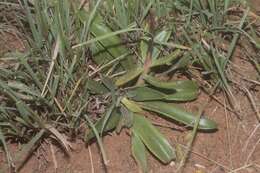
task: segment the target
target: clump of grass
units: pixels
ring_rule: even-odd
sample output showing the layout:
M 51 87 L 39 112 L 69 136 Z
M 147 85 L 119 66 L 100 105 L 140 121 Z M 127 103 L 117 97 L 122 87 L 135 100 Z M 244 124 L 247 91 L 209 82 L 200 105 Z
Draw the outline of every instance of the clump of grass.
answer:
M 165 118 L 194 128 L 194 135 L 197 130 L 212 131 L 217 129 L 217 124 L 204 116 L 198 118 L 193 114 L 186 111 L 171 103 L 193 101 L 198 97 L 199 87 L 196 81 L 192 80 L 163 81 L 159 76 L 171 78 L 180 73 L 189 77 L 197 72 L 194 67 L 201 69 L 203 75 L 209 77 L 209 82 L 215 89 L 219 86 L 232 96 L 226 72 L 228 62 L 230 61 L 241 32 L 246 24 L 249 10 L 243 12 L 238 24 L 229 21 L 229 10 L 230 4 L 235 5 L 230 1 L 160 1 L 156 0 L 152 1 L 134 1 L 117 0 L 104 2 L 100 0 L 92 1 L 85 5 L 67 0 L 61 1 L 30 1 L 24 0 L 17 4 L 23 12 L 21 16 L 27 16 L 19 19 L 23 31 L 26 35 L 28 47 L 26 53 L 11 53 L 0 59 L 7 63 L 11 63 L 15 65 L 8 68 L 0 68 L 0 92 L 2 101 L 0 105 L 0 141 L 5 151 L 11 168 L 20 170 L 22 158 L 35 148 L 43 138 L 52 137 L 69 153 L 70 144 L 64 136 L 69 136 L 72 140 L 84 134 L 84 139 L 86 143 L 96 138 L 100 147 L 104 162 L 108 164 L 101 137 L 108 131 L 116 130 L 119 134 L 122 128 L 128 128 L 131 132 L 133 155 L 143 172 L 147 172 L 148 166 L 146 154 L 148 150 L 165 165 L 175 159 L 175 151 L 166 138 L 144 115 L 153 112 Z M 23 143 L 27 143 L 22 151 L 13 160 L 6 144 L 10 140 Z M 226 41 L 231 42 L 230 48 L 226 50 L 221 49 L 221 43 Z M 97 110 L 102 107 L 106 107 L 104 111 Z M 96 114 L 102 118 L 92 117 Z

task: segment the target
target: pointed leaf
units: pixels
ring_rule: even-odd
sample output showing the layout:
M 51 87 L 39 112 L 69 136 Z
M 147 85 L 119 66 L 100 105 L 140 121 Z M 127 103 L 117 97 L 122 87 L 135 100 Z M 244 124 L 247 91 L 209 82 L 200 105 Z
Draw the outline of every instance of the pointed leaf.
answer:
M 138 135 L 133 132 L 132 135 L 132 154 L 138 165 L 141 169 L 143 173 L 147 173 L 148 171 L 147 161 L 146 150 L 145 146 Z
M 188 126 L 193 127 L 196 120 L 196 116 L 191 113 L 185 111 L 179 107 L 175 106 L 175 105 L 157 101 L 153 101 L 155 102 L 145 102 L 137 103 L 143 108 L 147 110 L 155 112 L 165 117 L 175 120 L 184 124 Z M 204 130 L 212 130 L 217 129 L 217 125 L 215 122 L 204 117 L 203 116 L 200 120 L 198 128 Z
M 145 145 L 150 151 L 152 153 L 161 161 L 166 164 L 175 159 L 175 152 L 171 145 L 170 145 L 168 141 L 152 124 L 141 115 L 137 114 L 135 114 L 134 117 L 133 130 L 135 134 L 139 136 Z

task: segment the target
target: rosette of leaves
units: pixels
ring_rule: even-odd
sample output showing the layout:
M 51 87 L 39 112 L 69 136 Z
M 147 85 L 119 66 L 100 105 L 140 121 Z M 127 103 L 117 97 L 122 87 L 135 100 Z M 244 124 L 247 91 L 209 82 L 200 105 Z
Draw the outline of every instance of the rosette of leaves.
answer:
M 166 138 L 149 120 L 146 116 L 150 111 L 168 120 L 182 124 L 188 127 L 193 127 L 197 117 L 192 113 L 186 111 L 173 103 L 191 101 L 196 99 L 199 93 L 199 88 L 195 81 L 190 80 L 164 81 L 156 77 L 157 72 L 168 70 L 174 71 L 186 67 L 190 60 L 189 55 L 180 49 L 176 48 L 166 55 L 162 55 L 161 43 L 167 43 L 171 35 L 172 30 L 163 29 L 154 33 L 152 37 L 149 36 L 151 32 L 151 24 L 148 22 L 145 27 L 143 37 L 137 45 L 139 58 L 134 57 L 130 50 L 123 44 L 119 36 L 114 35 L 94 43 L 90 47 L 93 54 L 93 61 L 102 67 L 106 67 L 101 70 L 101 78 L 100 82 L 90 79 L 87 82 L 87 88 L 94 94 L 103 94 L 110 95 L 110 103 L 101 119 L 91 126 L 91 130 L 87 132 L 85 137 L 86 143 L 95 138 L 101 143 L 100 137 L 113 130 L 120 132 L 122 128 L 129 128 L 131 132 L 132 146 L 132 152 L 133 156 L 143 172 L 148 172 L 147 159 L 147 153 L 148 151 L 164 164 L 170 163 L 176 156 L 174 149 Z M 92 36 L 99 37 L 114 32 L 110 28 L 106 26 L 99 15 L 93 22 L 90 31 Z M 216 123 L 204 116 L 199 119 L 198 129 L 208 131 L 217 129 Z M 106 73 L 111 75 L 102 75 Z

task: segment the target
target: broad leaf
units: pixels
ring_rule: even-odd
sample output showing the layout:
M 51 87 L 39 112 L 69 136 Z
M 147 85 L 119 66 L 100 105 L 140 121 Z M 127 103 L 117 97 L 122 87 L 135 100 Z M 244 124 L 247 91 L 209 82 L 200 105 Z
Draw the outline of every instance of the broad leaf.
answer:
M 169 118 L 175 120 L 184 124 L 188 126 L 193 127 L 196 119 L 196 116 L 191 113 L 185 111 L 179 107 L 175 106 L 175 105 L 157 101 L 153 101 L 155 102 L 141 102 L 139 103 L 141 107 L 147 110 L 155 112 L 167 118 Z M 204 117 L 203 116 L 200 120 L 198 128 L 204 130 L 212 130 L 217 129 L 217 125 L 215 122 Z
M 142 108 L 137 104 L 136 103 L 132 101 L 127 99 L 127 98 L 124 97 L 121 101 L 125 106 L 126 107 L 131 111 L 137 113 L 143 112 Z
M 102 40 L 97 43 L 92 44 L 91 49 L 92 52 L 94 56 L 93 59 L 97 64 L 102 65 L 120 56 L 128 53 L 129 52 L 127 48 L 122 43 L 121 38 L 116 35 L 111 36 L 111 37 Z M 104 22 L 102 17 L 101 16 L 97 14 L 92 23 L 90 27 L 90 31 L 92 36 L 95 37 L 99 37 L 113 32 Z M 120 64 L 125 70 L 132 69 L 134 66 L 134 62 L 132 57 L 128 55 L 125 59 L 120 62 Z M 88 14 L 86 11 L 82 10 L 80 13 L 80 18 L 83 23 L 89 18 Z
M 183 90 L 179 91 L 175 92 L 177 93 L 167 95 L 165 98 L 165 100 L 172 101 L 190 101 L 194 100 L 198 97 L 198 93 L 196 89 L 195 91 L 193 90 Z
M 147 82 L 155 87 L 163 89 L 171 90 L 182 91 L 186 90 L 185 91 L 189 90 L 191 91 L 198 92 L 198 86 L 194 81 L 190 80 L 171 81 L 166 82 L 158 79 L 149 75 L 146 75 L 144 78 L 146 82 Z
M 142 115 L 136 114 L 134 116 L 133 128 L 132 129 L 137 136 L 139 136 L 145 145 L 150 151 L 152 153 L 161 161 L 166 164 L 175 159 L 175 152 L 171 145 L 169 143 L 167 139 L 145 118 Z
M 153 89 L 146 87 L 138 87 L 128 91 L 127 94 L 128 97 L 135 101 L 150 101 L 161 100 L 165 100 L 163 99 L 167 96 L 165 94 Z
M 133 132 L 132 135 L 132 144 L 131 148 L 132 150 L 132 154 L 138 165 L 141 169 L 143 173 L 149 172 L 148 171 L 147 161 L 146 150 L 145 146 L 138 135 Z

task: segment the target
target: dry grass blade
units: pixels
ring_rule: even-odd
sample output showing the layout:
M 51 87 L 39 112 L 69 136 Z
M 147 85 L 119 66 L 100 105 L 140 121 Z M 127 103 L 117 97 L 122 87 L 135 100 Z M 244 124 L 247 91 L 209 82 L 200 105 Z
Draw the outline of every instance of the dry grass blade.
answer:
M 41 96 L 43 96 L 45 92 L 47 86 L 51 76 L 52 70 L 53 72 L 54 65 L 58 55 L 60 42 L 59 36 L 56 42 L 55 45 L 55 46 L 52 57 L 50 66 L 48 74 L 42 90 Z
M 62 147 L 64 147 L 65 150 L 68 155 L 70 155 L 70 148 L 72 148 L 71 144 L 68 141 L 64 136 L 63 134 L 62 134 L 55 128 L 50 125 L 46 125 L 46 129 L 52 134 L 53 134 L 55 138 L 53 139 L 55 139 L 60 143 Z

